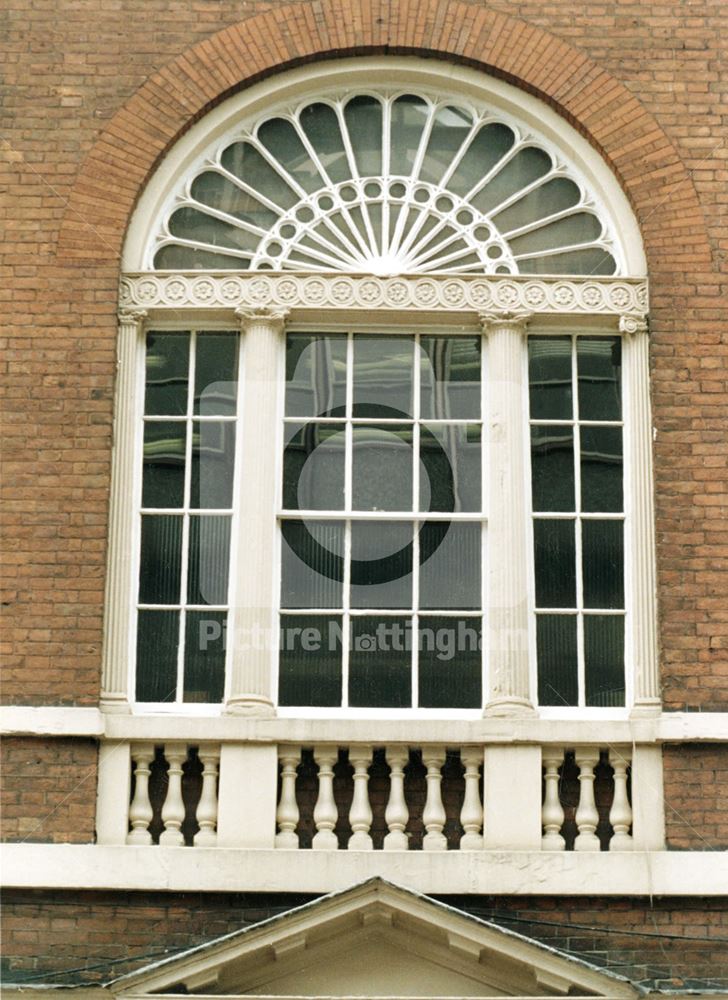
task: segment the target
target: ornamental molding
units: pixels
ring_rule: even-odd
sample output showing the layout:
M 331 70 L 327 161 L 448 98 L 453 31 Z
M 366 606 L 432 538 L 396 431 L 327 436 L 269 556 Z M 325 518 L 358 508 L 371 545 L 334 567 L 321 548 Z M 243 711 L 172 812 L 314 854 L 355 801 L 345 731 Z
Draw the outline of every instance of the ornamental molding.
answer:
M 606 315 L 644 319 L 648 304 L 647 279 L 584 278 L 580 279 L 442 275 L 382 277 L 372 275 L 308 274 L 212 273 L 189 272 L 185 273 L 126 273 L 120 282 L 120 309 L 168 309 L 333 310 L 392 311 L 411 310 L 466 313 L 500 312 L 509 313 Z

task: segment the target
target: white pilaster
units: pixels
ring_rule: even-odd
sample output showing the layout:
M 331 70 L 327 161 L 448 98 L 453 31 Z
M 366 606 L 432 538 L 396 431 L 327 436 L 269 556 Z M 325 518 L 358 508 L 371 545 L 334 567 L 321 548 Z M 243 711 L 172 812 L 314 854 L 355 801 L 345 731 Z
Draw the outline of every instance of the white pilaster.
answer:
M 99 750 L 96 820 L 96 839 L 98 844 L 115 844 L 120 845 L 126 843 L 129 826 L 131 770 L 132 761 L 129 742 L 101 741 Z M 151 810 L 147 822 L 151 819 Z
M 221 747 L 217 831 L 217 846 L 228 848 L 273 848 L 275 844 L 277 780 L 278 776 L 278 754 L 276 744 L 232 743 L 223 743 Z
M 541 747 L 529 745 L 489 745 L 485 751 L 484 764 L 484 846 L 486 850 L 537 851 L 541 849 L 542 832 L 541 817 L 542 773 Z
M 661 745 L 635 744 L 632 749 L 631 778 L 633 837 L 634 849 L 642 851 L 665 851 L 665 813 L 663 771 L 663 751 Z

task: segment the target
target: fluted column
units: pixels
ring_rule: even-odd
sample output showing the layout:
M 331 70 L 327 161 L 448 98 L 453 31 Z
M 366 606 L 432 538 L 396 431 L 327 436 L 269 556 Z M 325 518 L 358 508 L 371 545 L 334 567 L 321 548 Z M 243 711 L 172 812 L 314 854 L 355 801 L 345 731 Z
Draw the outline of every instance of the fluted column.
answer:
M 632 602 L 632 656 L 634 667 L 634 700 L 632 715 L 657 715 L 661 710 L 657 648 L 654 503 L 652 469 L 652 426 L 649 381 L 649 341 L 647 320 L 639 317 L 621 316 L 619 327 L 623 340 L 626 414 L 625 427 L 625 450 L 630 469 L 630 521 L 627 526 L 631 542 Z
M 232 564 L 237 567 L 229 636 L 232 646 L 231 681 L 225 711 L 230 714 L 271 715 L 275 713 L 271 688 L 271 671 L 276 648 L 277 630 L 273 615 L 275 568 L 273 527 L 275 522 L 278 466 L 275 443 L 278 439 L 279 395 L 281 391 L 281 342 L 287 313 L 283 310 L 238 308 L 243 333 L 242 448 L 241 490 L 237 501 L 239 524 L 237 550 Z
M 134 591 L 133 570 L 133 538 L 134 511 L 129 494 L 129 485 L 133 480 L 138 402 L 137 353 L 147 311 L 135 308 L 120 308 L 118 315 L 117 361 L 108 538 L 107 572 L 105 594 L 105 617 L 100 706 L 106 712 L 130 712 L 129 669 L 133 653 L 131 645 L 131 596 Z
M 485 714 L 492 716 L 519 716 L 534 714 L 530 692 L 528 638 L 527 492 L 530 487 L 526 476 L 524 423 L 527 412 L 524 355 L 524 338 L 529 318 L 527 314 L 481 314 L 482 329 L 488 338 L 488 359 L 489 371 L 487 409 L 488 471 L 488 526 L 489 690 Z

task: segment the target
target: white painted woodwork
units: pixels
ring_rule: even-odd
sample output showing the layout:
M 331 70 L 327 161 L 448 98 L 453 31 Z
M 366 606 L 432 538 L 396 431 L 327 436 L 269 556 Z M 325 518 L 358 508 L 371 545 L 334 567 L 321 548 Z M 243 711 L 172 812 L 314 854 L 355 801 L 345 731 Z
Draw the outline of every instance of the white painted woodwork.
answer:
M 317 831 L 312 840 L 312 847 L 316 850 L 336 850 L 338 846 L 338 841 L 334 831 L 338 815 L 333 792 L 333 769 L 338 757 L 337 748 L 321 747 L 314 750 L 314 758 L 319 768 L 318 777 L 318 795 L 313 814 L 314 821 Z
M 353 745 L 349 751 L 349 762 L 354 767 L 353 782 L 353 796 L 349 814 L 349 820 L 352 832 L 347 845 L 348 850 L 373 850 L 373 844 L 370 832 L 373 816 L 369 800 L 368 787 L 369 777 L 368 770 L 372 760 L 372 747 L 365 745 Z
M 187 746 L 183 744 L 165 744 L 164 755 L 168 765 L 167 773 L 168 783 L 167 792 L 162 809 L 161 817 L 165 827 L 160 836 L 160 844 L 167 846 L 184 846 L 184 837 L 180 829 L 185 817 L 185 810 L 182 791 L 183 764 L 187 757 Z
M 632 833 L 635 849 L 642 851 L 664 851 L 666 846 L 665 831 L 665 809 L 662 746 L 635 744 L 631 749 L 631 781 L 633 824 Z
M 483 810 L 480 794 L 480 767 L 483 762 L 483 747 L 470 747 L 462 748 L 461 755 L 461 760 L 464 767 L 464 778 L 465 786 L 463 804 L 460 815 L 460 821 L 464 832 L 460 842 L 460 850 L 479 850 L 483 848 L 483 837 L 481 832 L 483 823 Z
M 218 816 L 218 847 L 265 849 L 274 847 L 276 826 L 276 806 L 278 767 L 278 753 L 276 744 L 247 742 L 235 744 L 223 744 L 221 751 Z
M 231 564 L 245 570 L 234 575 L 232 624 L 233 646 L 231 656 L 230 684 L 225 711 L 237 715 L 271 715 L 275 713 L 272 695 L 272 663 L 278 645 L 273 615 L 276 574 L 274 548 L 278 468 L 273 441 L 279 413 L 278 400 L 282 387 L 279 375 L 282 335 L 287 314 L 284 309 L 236 309 L 243 334 L 243 355 L 244 383 L 241 402 L 242 416 L 240 453 L 242 457 L 241 488 L 235 504 L 237 516 L 237 546 Z
M 610 851 L 632 850 L 634 846 L 633 839 L 629 831 L 632 824 L 632 813 L 627 790 L 627 772 L 630 762 L 628 751 L 611 748 L 609 758 L 614 774 L 613 778 L 614 786 L 613 800 L 609 815 L 609 819 L 614 831 L 609 844 Z
M 559 769 L 563 763 L 564 757 L 563 750 L 549 749 L 543 752 L 543 763 L 545 771 L 544 780 L 544 800 L 542 810 L 542 822 L 543 828 L 542 847 L 543 851 L 565 851 L 565 841 L 560 832 L 564 821 L 564 811 L 561 805 L 559 793 Z
M 131 828 L 126 838 L 127 844 L 138 845 L 148 845 L 152 843 L 152 838 L 148 828 L 153 816 L 153 812 L 149 796 L 149 787 L 150 765 L 154 757 L 154 746 L 147 744 L 131 746 L 131 759 L 135 766 L 134 777 L 135 781 L 134 794 L 132 801 L 129 807 L 129 821 Z
M 407 747 L 399 746 L 387 747 L 386 754 L 386 759 L 390 769 L 390 788 L 388 800 L 385 812 L 385 819 L 389 832 L 384 836 L 383 848 L 387 851 L 399 851 L 408 849 L 409 841 L 405 830 L 409 817 L 409 812 L 405 798 L 404 789 L 404 769 L 409 761 L 409 751 Z
M 300 747 L 289 747 L 285 746 L 279 749 L 279 757 L 281 765 L 281 791 L 276 816 L 278 831 L 275 838 L 275 848 L 296 849 L 300 846 L 296 832 L 300 815 L 297 803 L 295 786 L 298 767 L 300 763 L 301 755 Z
M 195 847 L 208 847 L 215 846 L 217 842 L 217 835 L 216 831 L 218 808 L 217 784 L 218 780 L 218 766 L 220 755 L 220 746 L 207 746 L 203 745 L 198 748 L 198 757 L 203 766 L 201 794 L 196 813 L 196 817 L 200 828 L 194 836 L 193 841 Z
M 118 742 L 100 741 L 99 748 L 96 811 L 96 842 L 100 844 L 114 844 L 121 845 L 126 843 L 129 830 L 131 777 L 132 769 L 131 748 L 129 742 Z
M 422 748 L 422 759 L 427 771 L 426 777 L 427 793 L 422 819 L 426 832 L 422 841 L 423 850 L 430 851 L 442 851 L 447 850 L 447 841 L 442 831 L 446 822 L 446 814 L 442 800 L 441 787 L 442 777 L 441 770 L 445 760 L 445 750 L 439 747 L 427 746 Z
M 541 747 L 532 745 L 518 746 L 488 745 L 485 752 L 484 767 L 484 845 L 486 850 L 540 850 L 542 837 L 541 812 L 542 774 Z
M 595 832 L 599 821 L 599 815 L 596 807 L 594 794 L 595 768 L 599 761 L 599 748 L 587 747 L 577 749 L 575 753 L 575 760 L 579 770 L 580 795 L 575 817 L 578 833 L 575 839 L 574 850 L 579 851 L 599 851 L 601 846 Z

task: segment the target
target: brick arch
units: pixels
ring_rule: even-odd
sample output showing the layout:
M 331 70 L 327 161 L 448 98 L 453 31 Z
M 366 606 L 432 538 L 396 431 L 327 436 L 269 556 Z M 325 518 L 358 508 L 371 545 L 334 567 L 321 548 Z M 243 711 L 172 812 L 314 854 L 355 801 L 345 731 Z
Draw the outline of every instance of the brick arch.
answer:
M 587 137 L 611 166 L 632 204 L 640 223 L 651 273 L 683 270 L 686 263 L 711 265 L 705 223 L 690 176 L 666 133 L 630 91 L 581 51 L 539 27 L 465 0 L 420 0 L 416 18 L 408 15 L 408 4 L 370 4 L 345 9 L 343 0 L 308 0 L 258 14 L 222 30 L 190 48 L 148 79 L 115 115 L 89 153 L 76 179 L 59 232 L 58 254 L 66 260 L 106 262 L 119 258 L 127 225 L 138 196 L 161 158 L 190 125 L 224 98 L 269 74 L 303 62 L 346 55 L 387 53 L 433 55 L 474 66 L 504 78 L 548 102 Z

